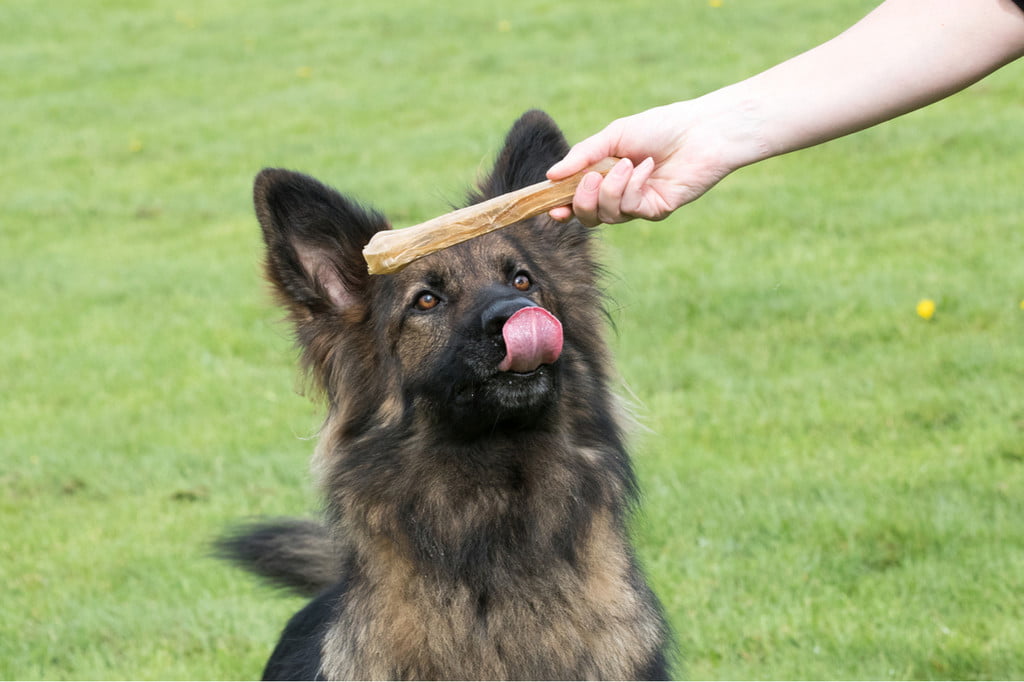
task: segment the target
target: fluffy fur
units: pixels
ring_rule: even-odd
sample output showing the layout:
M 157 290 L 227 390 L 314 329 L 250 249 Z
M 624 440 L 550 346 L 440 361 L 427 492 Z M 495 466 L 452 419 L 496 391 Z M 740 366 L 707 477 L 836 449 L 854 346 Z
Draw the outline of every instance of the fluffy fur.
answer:
M 426 257 L 389 276 L 368 276 L 360 250 L 375 232 L 390 228 L 386 220 L 305 175 L 268 168 L 255 181 L 255 206 L 266 244 L 266 273 L 293 322 L 304 365 L 325 396 L 328 409 L 316 455 L 326 507 L 324 523 L 281 521 L 242 529 L 220 543 L 222 553 L 274 582 L 318 595 L 289 622 L 264 672 L 265 678 L 410 679 L 593 679 L 664 678 L 667 674 L 668 630 L 659 605 L 640 571 L 628 538 L 627 523 L 636 488 L 609 379 L 612 365 L 604 339 L 605 318 L 589 230 L 578 224 L 559 225 L 542 216 Z M 469 199 L 475 202 L 542 180 L 546 169 L 568 151 L 560 130 L 544 113 L 526 113 L 511 129 L 493 170 Z M 541 306 L 562 321 L 565 343 L 559 359 L 526 374 L 496 370 L 505 352 L 500 326 L 512 312 L 525 306 Z

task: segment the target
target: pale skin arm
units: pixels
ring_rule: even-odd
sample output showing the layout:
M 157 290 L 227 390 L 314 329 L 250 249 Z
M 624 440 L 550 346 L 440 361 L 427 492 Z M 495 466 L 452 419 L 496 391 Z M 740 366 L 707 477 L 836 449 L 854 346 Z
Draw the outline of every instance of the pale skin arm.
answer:
M 856 132 L 945 98 L 1024 55 L 1024 12 L 1009 0 L 886 0 L 857 24 L 830 41 L 748 79 L 695 99 L 659 107 L 612 122 L 604 130 L 574 146 L 565 158 L 548 171 L 549 180 L 564 178 L 607 156 L 624 157 L 607 175 L 589 174 L 576 191 L 572 207 L 553 209 L 550 215 L 562 221 L 574 214 L 585 224 L 618 223 L 637 218 L 660 221 L 680 206 L 696 199 L 731 172 L 749 164 Z

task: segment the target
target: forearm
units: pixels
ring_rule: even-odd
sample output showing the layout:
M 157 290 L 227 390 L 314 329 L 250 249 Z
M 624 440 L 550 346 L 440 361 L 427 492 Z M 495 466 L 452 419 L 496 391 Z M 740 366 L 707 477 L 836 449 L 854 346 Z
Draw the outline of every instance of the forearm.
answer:
M 614 121 L 603 130 L 575 145 L 566 157 L 547 172 L 551 180 L 564 178 L 607 156 L 625 157 L 603 180 L 598 174 L 581 183 L 574 197 L 572 211 L 584 224 L 615 223 L 635 218 L 662 219 L 682 205 L 693 201 L 733 171 L 751 163 L 830 140 L 863 129 L 937 101 L 965 87 L 1024 54 L 1024 11 L 1010 0 L 887 0 L 847 31 L 824 44 L 746 80 L 694 99 L 678 102 Z M 565 207 L 552 211 L 552 218 L 567 219 L 571 213 Z
M 749 129 L 756 138 L 747 141 L 747 150 L 737 155 L 737 166 L 813 145 L 863 129 L 934 102 L 956 92 L 1024 54 L 1024 12 L 1009 0 L 888 0 L 854 26 L 832 40 L 756 76 L 707 96 L 712 102 L 729 102 L 750 118 Z

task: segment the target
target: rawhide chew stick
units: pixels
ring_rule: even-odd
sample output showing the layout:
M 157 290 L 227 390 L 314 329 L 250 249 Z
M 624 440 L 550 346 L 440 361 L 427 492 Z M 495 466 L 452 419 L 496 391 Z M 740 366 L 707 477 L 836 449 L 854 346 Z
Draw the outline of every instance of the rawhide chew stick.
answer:
M 395 273 L 413 261 L 435 252 L 570 203 L 578 185 L 587 173 L 595 171 L 606 175 L 619 159 L 609 157 L 585 170 L 557 182 L 544 181 L 435 218 L 420 224 L 402 229 L 381 231 L 375 234 L 362 250 L 370 275 Z

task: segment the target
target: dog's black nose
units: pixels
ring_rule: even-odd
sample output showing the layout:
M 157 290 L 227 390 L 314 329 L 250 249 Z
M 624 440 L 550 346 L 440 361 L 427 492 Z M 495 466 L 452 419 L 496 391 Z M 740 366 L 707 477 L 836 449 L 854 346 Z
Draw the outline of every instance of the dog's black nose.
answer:
M 516 297 L 518 298 L 498 300 L 485 307 L 481 314 L 481 325 L 486 335 L 500 335 L 506 321 L 520 309 L 537 305 L 526 297 Z

